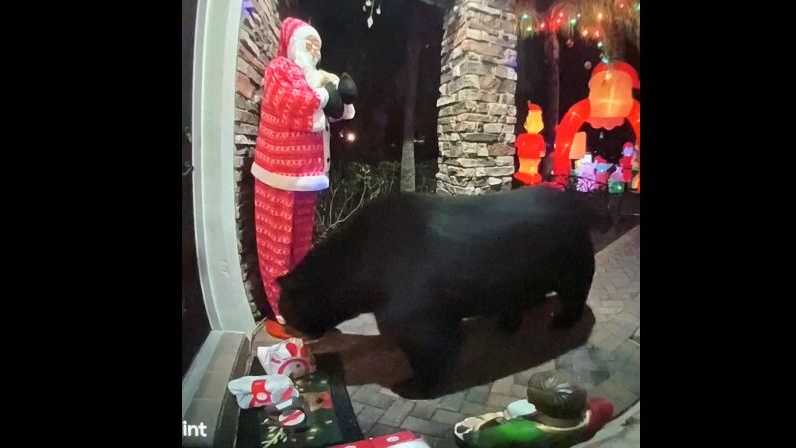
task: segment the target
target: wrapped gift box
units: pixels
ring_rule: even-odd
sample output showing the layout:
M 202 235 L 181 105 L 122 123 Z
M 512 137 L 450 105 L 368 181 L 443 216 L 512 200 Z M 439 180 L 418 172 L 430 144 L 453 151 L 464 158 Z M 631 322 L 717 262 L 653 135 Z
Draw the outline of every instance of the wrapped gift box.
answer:
M 387 435 L 368 439 L 350 444 L 346 444 L 336 445 L 331 448 L 415 448 L 430 448 L 430 446 L 420 437 L 410 432 L 401 432 L 395 434 Z

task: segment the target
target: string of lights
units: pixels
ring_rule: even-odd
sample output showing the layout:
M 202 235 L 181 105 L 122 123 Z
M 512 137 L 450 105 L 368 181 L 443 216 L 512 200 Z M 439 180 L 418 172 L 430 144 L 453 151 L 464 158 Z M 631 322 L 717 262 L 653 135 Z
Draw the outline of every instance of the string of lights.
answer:
M 546 12 L 540 13 L 534 10 L 527 1 L 518 3 L 518 23 L 520 37 L 527 39 L 543 33 L 559 33 L 567 38 L 566 45 L 571 48 L 576 37 L 585 41 L 592 42 L 603 51 L 602 60 L 608 62 L 615 37 L 612 30 L 621 30 L 623 34 L 637 41 L 640 16 L 640 1 L 618 0 L 565 0 L 553 4 Z
M 381 15 L 381 1 L 375 0 L 366 0 L 362 7 L 362 12 L 368 13 L 369 8 L 369 13 L 366 21 L 368 28 L 372 27 L 374 23 L 373 15 L 374 11 L 377 15 Z

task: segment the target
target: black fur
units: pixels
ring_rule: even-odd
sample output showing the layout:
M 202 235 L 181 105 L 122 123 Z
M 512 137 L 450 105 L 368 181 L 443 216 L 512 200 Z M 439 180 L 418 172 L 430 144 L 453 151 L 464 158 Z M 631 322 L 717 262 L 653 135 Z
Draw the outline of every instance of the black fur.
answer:
M 289 274 L 279 280 L 283 290 L 279 307 L 289 325 L 308 335 L 319 336 L 344 321 L 366 312 L 374 312 L 381 332 L 395 337 L 410 361 L 414 372 L 413 385 L 426 390 L 434 388 L 455 359 L 462 339 L 459 325 L 463 317 L 496 315 L 508 331 L 514 331 L 519 326 L 523 308 L 542 302 L 546 293 L 556 290 L 562 303 L 562 313 L 554 320 L 557 326 L 570 326 L 580 319 L 594 273 L 594 252 L 588 229 L 594 216 L 570 194 L 542 188 L 525 188 L 508 192 L 489 195 L 450 198 L 415 194 L 396 195 L 369 205 L 317 247 Z

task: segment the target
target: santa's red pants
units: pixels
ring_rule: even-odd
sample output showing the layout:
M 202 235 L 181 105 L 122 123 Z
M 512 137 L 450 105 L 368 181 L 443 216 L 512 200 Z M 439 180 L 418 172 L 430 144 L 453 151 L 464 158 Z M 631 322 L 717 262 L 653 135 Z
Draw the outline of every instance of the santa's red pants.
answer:
M 281 318 L 278 303 L 281 291 L 275 279 L 288 273 L 311 249 L 315 219 L 316 192 L 297 192 L 280 190 L 267 185 L 255 178 L 255 224 L 259 267 L 268 301 L 274 314 Z

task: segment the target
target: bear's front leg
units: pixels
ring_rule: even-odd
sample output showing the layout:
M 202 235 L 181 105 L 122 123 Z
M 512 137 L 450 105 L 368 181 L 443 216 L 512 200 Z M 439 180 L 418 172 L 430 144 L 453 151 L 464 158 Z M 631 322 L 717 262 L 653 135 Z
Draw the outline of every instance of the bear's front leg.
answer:
M 439 313 L 426 313 L 413 319 L 402 321 L 393 321 L 387 320 L 379 322 L 380 331 L 384 334 L 392 336 L 408 359 L 413 371 L 413 377 L 409 380 L 393 387 L 393 391 L 405 398 L 428 398 L 450 379 L 461 349 L 462 339 L 460 320 L 441 317 Z
M 499 325 L 502 330 L 508 334 L 511 335 L 515 334 L 519 329 L 523 322 L 523 310 L 518 307 L 501 312 L 499 316 Z

